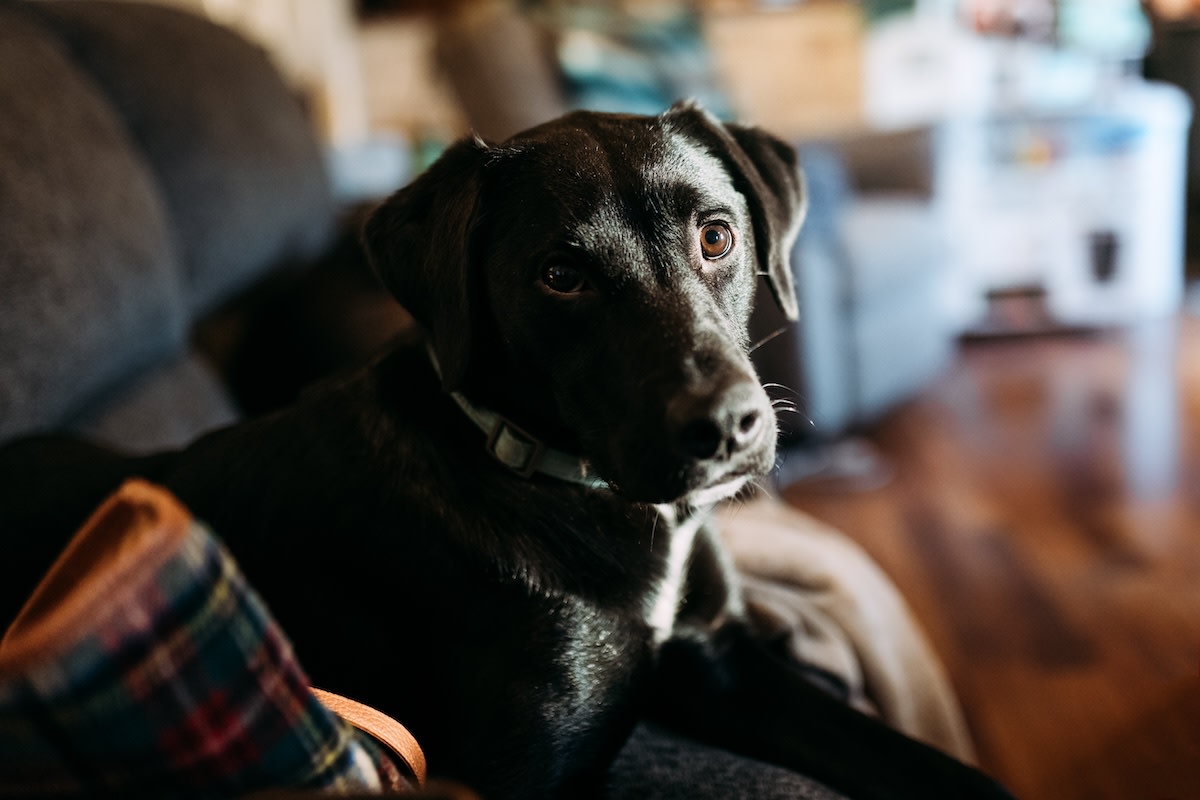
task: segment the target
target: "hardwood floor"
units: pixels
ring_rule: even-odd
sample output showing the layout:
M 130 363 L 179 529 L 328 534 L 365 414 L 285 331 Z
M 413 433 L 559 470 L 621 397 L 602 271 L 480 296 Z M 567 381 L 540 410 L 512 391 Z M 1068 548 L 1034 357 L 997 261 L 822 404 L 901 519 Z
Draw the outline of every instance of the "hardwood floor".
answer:
M 963 344 L 957 363 L 928 390 L 866 431 L 895 473 L 882 488 L 855 491 L 817 482 L 794 483 L 783 490 L 787 501 L 840 528 L 865 546 L 900 586 L 947 664 L 977 739 L 983 766 L 1023 798 L 1035 800 L 1193 800 L 1200 797 L 1200 317 L 1135 331 Z

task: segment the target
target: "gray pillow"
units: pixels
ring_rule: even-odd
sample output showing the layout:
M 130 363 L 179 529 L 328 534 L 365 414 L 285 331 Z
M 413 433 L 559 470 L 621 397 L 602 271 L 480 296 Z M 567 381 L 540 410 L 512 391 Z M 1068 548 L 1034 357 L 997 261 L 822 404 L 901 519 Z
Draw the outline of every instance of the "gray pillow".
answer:
M 156 174 L 171 216 L 185 270 L 188 302 L 193 313 L 207 312 L 268 271 L 284 263 L 305 261 L 326 245 L 333 229 L 334 207 L 320 146 L 297 97 L 292 94 L 265 53 L 234 33 L 189 13 L 149 4 L 92 0 L 64 0 L 36 5 L 70 46 L 74 57 L 108 95 Z
M 155 182 L 107 100 L 73 64 L 61 44 L 13 7 L 0 6 L 0 201 L 0 439 L 58 425 L 97 392 L 183 346 L 185 322 L 179 274 L 162 201 Z

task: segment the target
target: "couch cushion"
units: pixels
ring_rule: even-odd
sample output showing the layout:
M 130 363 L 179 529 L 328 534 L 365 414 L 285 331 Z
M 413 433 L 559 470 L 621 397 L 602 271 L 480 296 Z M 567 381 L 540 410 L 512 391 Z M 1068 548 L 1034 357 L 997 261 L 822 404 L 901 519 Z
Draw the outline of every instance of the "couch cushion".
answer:
M 230 31 L 191 14 L 148 4 L 91 0 L 66 0 L 36 5 L 71 48 L 74 57 L 109 96 L 157 175 L 175 228 L 188 282 L 188 301 L 193 312 L 206 312 L 282 262 L 305 259 L 326 243 L 332 229 L 333 205 L 320 147 L 298 101 L 264 53 Z
M 143 374 L 109 396 L 105 396 L 81 416 L 67 422 L 66 427 L 91 439 L 130 454 L 139 454 L 182 447 L 206 431 L 237 422 L 239 414 L 223 385 L 203 358 L 192 351 Z
M 14 7 L 0 6 L 0 211 L 0 429 L 0 439 L 59 424 L 94 393 L 183 345 L 184 313 L 176 263 L 162 202 L 154 181 L 103 95 L 78 71 L 60 45 Z
M 652 724 L 644 723 L 637 727 L 613 765 L 605 798 L 612 800 L 838 800 L 843 797 L 804 775 L 692 741 Z

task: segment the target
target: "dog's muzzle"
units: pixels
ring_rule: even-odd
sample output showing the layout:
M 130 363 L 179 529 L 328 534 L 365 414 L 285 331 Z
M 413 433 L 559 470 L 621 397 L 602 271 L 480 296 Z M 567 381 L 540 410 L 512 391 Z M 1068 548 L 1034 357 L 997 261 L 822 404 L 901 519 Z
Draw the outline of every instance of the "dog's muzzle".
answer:
M 734 495 L 748 481 L 766 474 L 774 466 L 776 429 L 773 406 L 765 391 L 752 375 L 739 370 L 706 385 L 681 391 L 668 402 L 662 432 L 645 434 L 661 450 L 658 459 L 647 455 L 624 465 L 641 479 L 641 485 L 660 488 L 646 490 L 663 498 L 686 497 L 697 504 Z
M 698 395 L 687 394 L 672 402 L 667 412 L 676 450 L 684 457 L 699 462 L 729 462 L 760 445 L 770 426 L 772 409 L 769 400 L 757 382 L 749 380 L 739 380 L 717 391 Z

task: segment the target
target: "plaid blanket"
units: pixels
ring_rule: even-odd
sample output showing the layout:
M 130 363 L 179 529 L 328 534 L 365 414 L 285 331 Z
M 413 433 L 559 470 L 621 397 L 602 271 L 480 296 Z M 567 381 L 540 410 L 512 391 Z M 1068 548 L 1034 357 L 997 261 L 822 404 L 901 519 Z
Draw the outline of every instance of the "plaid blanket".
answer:
M 131 481 L 106 503 L 71 542 L 0 644 L 0 797 L 56 797 L 103 794 L 204 797 L 233 797 L 269 788 L 306 788 L 340 793 L 398 789 L 407 785 L 401 771 L 373 739 L 332 714 L 315 698 L 287 640 L 226 550 L 205 526 L 193 520 L 165 490 Z

